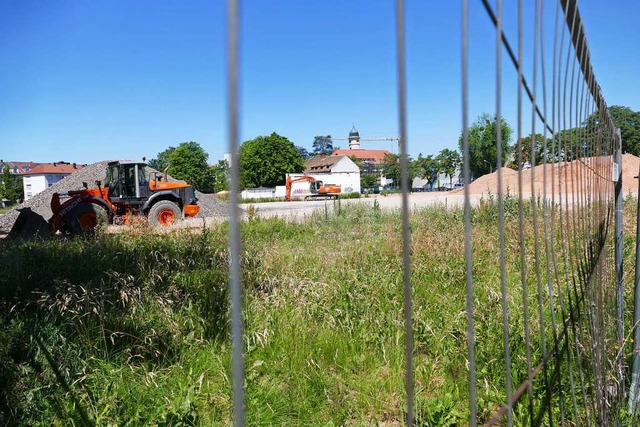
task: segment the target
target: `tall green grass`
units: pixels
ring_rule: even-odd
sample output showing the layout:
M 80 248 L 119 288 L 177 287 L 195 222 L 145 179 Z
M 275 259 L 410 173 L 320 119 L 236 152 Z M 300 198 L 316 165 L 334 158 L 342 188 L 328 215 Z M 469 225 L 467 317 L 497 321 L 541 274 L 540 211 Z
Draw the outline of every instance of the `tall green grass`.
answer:
M 1 242 L 0 262 L 5 268 L 0 280 L 0 314 L 4 326 L 0 333 L 0 424 L 29 425 L 179 425 L 230 425 L 232 413 L 227 275 L 227 223 L 211 229 L 170 234 L 100 235 L 92 240 L 64 239 L 30 242 Z M 248 425 L 401 425 L 405 410 L 401 221 L 398 212 L 382 212 L 378 207 L 342 206 L 335 215 L 315 214 L 302 223 L 254 217 L 242 225 L 244 298 L 246 411 Z M 411 218 L 411 240 L 417 421 L 422 425 L 464 425 L 468 419 L 465 267 L 462 210 L 438 206 L 415 212 Z M 488 200 L 473 211 L 479 415 L 485 421 L 505 399 L 496 202 Z M 507 204 L 507 264 L 514 384 L 526 379 L 517 213 L 517 205 Z M 534 260 L 528 257 L 527 264 L 534 362 L 541 360 Z M 526 423 L 526 402 L 516 406 L 516 422 Z M 545 334 L 550 335 L 549 312 L 544 312 Z M 530 204 L 525 225 L 531 231 Z M 545 387 L 540 378 L 535 383 L 536 392 Z M 534 242 L 530 234 L 525 244 L 530 250 Z M 634 254 L 626 251 L 627 263 Z

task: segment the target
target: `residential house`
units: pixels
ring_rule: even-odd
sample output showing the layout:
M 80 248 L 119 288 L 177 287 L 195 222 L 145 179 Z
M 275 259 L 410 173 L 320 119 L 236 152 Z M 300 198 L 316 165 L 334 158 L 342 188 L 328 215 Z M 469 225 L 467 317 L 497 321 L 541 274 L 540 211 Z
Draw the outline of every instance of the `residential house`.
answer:
M 13 175 L 21 175 L 25 173 L 38 166 L 40 163 L 28 162 L 19 162 L 13 161 L 5 162 L 0 160 L 0 172 L 4 171 L 5 166 L 9 166 L 9 173 Z
M 82 166 L 65 162 L 50 163 L 41 164 L 23 173 L 23 179 L 24 199 L 28 200 L 37 194 L 45 190 L 69 175 L 82 168 Z
M 319 157 L 315 157 L 306 161 L 305 166 L 304 174 L 287 174 L 293 179 L 304 175 L 312 177 L 326 184 L 337 185 L 341 186 L 341 193 L 350 193 L 355 192 L 360 193 L 361 189 L 360 184 L 360 168 L 347 156 L 328 156 L 322 155 Z M 309 182 L 302 182 L 297 182 L 292 184 L 292 196 L 296 197 L 311 195 Z M 276 189 L 276 196 L 280 197 L 284 196 L 285 188 L 282 186 Z

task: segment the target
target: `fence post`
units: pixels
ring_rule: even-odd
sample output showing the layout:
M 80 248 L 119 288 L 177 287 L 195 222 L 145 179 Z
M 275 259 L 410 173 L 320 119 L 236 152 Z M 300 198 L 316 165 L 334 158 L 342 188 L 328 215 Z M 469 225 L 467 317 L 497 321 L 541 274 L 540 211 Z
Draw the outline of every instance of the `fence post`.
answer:
M 629 412 L 634 413 L 635 411 L 638 398 L 638 390 L 640 386 L 640 328 L 638 324 L 640 320 L 640 168 L 636 177 L 639 181 L 638 186 L 639 191 L 638 198 L 637 216 L 636 225 L 636 261 L 634 287 L 634 303 L 633 326 L 633 349 L 632 360 L 631 383 L 629 395 Z
M 622 213 L 623 209 L 622 178 L 622 157 L 620 129 L 616 129 L 615 140 L 615 164 L 612 178 L 615 182 L 615 204 L 616 208 L 615 221 L 615 258 L 616 280 L 617 304 L 617 333 L 618 345 L 622 348 L 624 341 L 624 297 L 623 274 L 623 217 Z M 622 366 L 622 357 L 616 363 L 620 391 L 624 391 L 624 378 Z

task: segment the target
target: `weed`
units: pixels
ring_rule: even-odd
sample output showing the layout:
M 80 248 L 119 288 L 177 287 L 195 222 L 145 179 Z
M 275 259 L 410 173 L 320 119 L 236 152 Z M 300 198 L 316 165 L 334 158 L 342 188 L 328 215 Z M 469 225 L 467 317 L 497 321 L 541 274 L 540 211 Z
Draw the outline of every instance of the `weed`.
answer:
M 255 220 L 259 209 L 253 204 L 249 204 L 247 207 L 246 211 L 247 213 L 247 220 L 249 221 L 253 221 Z

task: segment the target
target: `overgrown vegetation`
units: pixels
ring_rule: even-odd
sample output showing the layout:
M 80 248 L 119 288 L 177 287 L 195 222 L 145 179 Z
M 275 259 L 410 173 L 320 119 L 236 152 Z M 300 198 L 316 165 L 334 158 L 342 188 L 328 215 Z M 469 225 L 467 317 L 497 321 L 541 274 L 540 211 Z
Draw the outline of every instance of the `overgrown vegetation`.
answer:
M 34 242 L 0 242 L 0 263 L 5 266 L 0 285 L 0 425 L 229 425 L 232 419 L 227 290 L 227 223 L 212 229 L 174 234 L 99 235 L 95 240 L 57 240 Z M 245 289 L 246 407 L 247 425 L 401 425 L 405 411 L 401 224 L 398 213 L 385 213 L 377 207 L 339 206 L 334 215 L 318 214 L 303 224 L 255 217 L 243 224 L 243 280 Z M 411 215 L 417 419 L 421 425 L 462 425 L 468 418 L 465 261 L 462 210 L 433 207 Z M 475 274 L 479 417 L 484 421 L 505 401 L 499 270 L 495 200 L 489 199 L 473 210 Z M 517 249 L 506 251 L 511 315 L 514 383 L 525 379 L 520 261 Z M 505 205 L 508 245 L 517 243 L 518 203 L 510 197 Z M 537 301 L 534 274 L 529 274 L 531 306 Z M 532 337 L 539 337 L 537 312 L 531 310 Z M 526 408 L 520 404 L 515 410 L 516 420 L 524 423 Z M 526 227 L 532 227 L 530 205 L 526 205 Z M 627 219 L 635 215 L 630 206 Z

